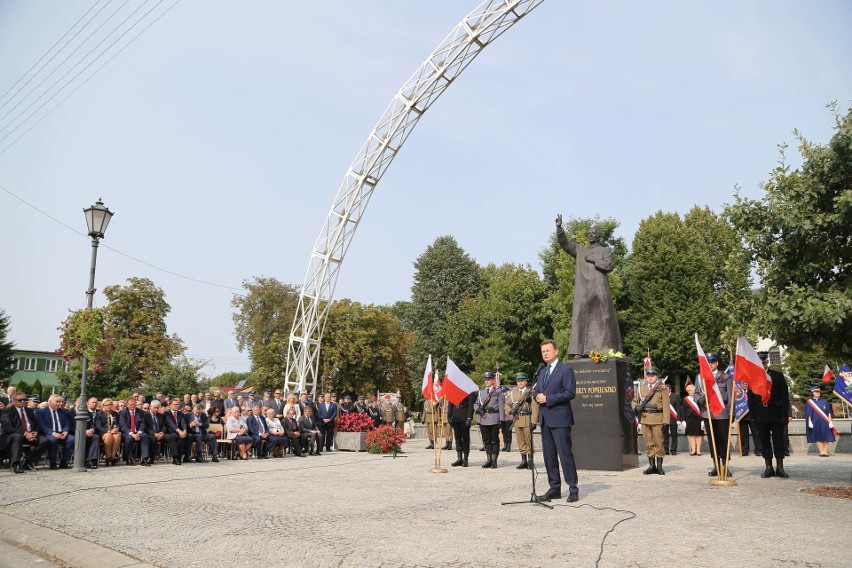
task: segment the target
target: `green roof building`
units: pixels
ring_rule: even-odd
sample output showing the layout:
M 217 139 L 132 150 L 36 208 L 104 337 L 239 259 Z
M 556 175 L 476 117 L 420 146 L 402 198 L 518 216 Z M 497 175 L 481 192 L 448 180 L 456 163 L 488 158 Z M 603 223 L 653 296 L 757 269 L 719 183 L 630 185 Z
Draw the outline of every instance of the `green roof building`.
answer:
M 13 374 L 6 379 L 7 385 L 16 385 L 22 381 L 32 386 L 37 379 L 43 387 L 59 387 L 59 382 L 56 372 L 60 369 L 67 370 L 67 363 L 63 360 L 62 356 L 50 351 L 38 351 L 14 350 L 12 357 L 12 366 Z

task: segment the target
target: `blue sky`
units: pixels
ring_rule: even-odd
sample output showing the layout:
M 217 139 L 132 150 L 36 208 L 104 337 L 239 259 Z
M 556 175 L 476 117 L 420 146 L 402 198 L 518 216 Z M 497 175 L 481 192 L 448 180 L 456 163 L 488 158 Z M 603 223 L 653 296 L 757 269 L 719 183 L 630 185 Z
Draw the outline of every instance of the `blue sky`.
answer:
M 451 233 L 479 263 L 525 262 L 540 270 L 538 252 L 545 246 L 556 216 L 615 216 L 629 244 L 640 221 L 658 210 L 684 212 L 697 203 L 719 211 L 739 183 L 743 195 L 760 196 L 760 183 L 777 163 L 777 143 L 794 143 L 793 127 L 819 143 L 830 139 L 833 121 L 824 104 L 837 99 L 844 110 L 852 99 L 852 4 L 845 2 L 575 2 L 549 0 L 487 48 L 426 114 L 378 186 L 345 260 L 335 297 L 382 304 L 409 299 L 414 259 L 438 236 Z M 301 285 L 310 252 L 348 165 L 395 93 L 475 2 L 454 1 L 240 2 L 183 0 L 19 141 L 0 154 L 0 185 L 83 233 L 83 209 L 100 197 L 116 213 L 103 244 L 167 270 L 233 288 L 259 274 Z M 24 349 L 54 349 L 58 344 L 56 328 L 70 308 L 84 307 L 90 249 L 87 240 L 0 191 L 4 269 L 0 284 L 0 304 L 12 318 L 13 340 Z M 206 373 L 249 370 L 248 356 L 235 350 L 230 302 L 234 291 L 178 278 L 101 247 L 96 285 L 99 289 L 132 276 L 149 277 L 164 290 L 172 308 L 168 328 L 185 340 L 190 356 L 211 360 Z M 0 1 L 0 93 L 5 92 L 94 2 Z M 131 0 L 123 14 L 153 5 Z M 153 14 L 173 4 L 167 0 Z

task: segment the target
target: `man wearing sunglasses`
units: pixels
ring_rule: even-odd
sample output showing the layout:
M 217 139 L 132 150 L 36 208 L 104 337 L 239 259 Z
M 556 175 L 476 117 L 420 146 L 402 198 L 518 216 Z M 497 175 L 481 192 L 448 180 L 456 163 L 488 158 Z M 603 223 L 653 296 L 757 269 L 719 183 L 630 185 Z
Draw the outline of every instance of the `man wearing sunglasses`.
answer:
M 26 407 L 26 395 L 22 392 L 17 392 L 12 395 L 11 403 L 0 416 L 0 424 L 2 424 L 2 435 L 0 435 L 0 451 L 8 445 L 10 449 L 10 460 L 14 473 L 23 473 L 27 469 L 34 469 L 34 465 L 40 457 L 47 450 L 48 440 L 40 441 L 37 431 L 38 427 L 34 410 Z M 21 453 L 24 443 L 34 446 L 25 460 L 21 462 Z

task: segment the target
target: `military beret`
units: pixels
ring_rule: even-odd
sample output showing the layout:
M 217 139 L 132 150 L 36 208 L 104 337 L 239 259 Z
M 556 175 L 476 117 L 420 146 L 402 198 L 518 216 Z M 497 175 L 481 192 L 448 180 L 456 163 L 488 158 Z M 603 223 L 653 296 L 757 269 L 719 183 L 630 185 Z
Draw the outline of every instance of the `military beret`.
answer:
M 492 372 L 486 372 L 483 374 L 483 378 L 486 379 L 493 379 L 495 378 L 495 374 Z

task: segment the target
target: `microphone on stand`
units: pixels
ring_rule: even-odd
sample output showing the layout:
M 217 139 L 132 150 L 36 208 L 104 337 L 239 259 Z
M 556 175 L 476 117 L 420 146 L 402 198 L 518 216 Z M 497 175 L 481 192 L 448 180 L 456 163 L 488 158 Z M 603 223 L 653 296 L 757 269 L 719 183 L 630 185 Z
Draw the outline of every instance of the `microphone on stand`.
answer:
M 534 374 L 535 378 L 535 382 L 531 390 L 534 391 L 537 384 L 538 377 L 542 369 L 544 369 L 547 365 L 547 364 L 543 362 L 541 363 L 540 363 Z

